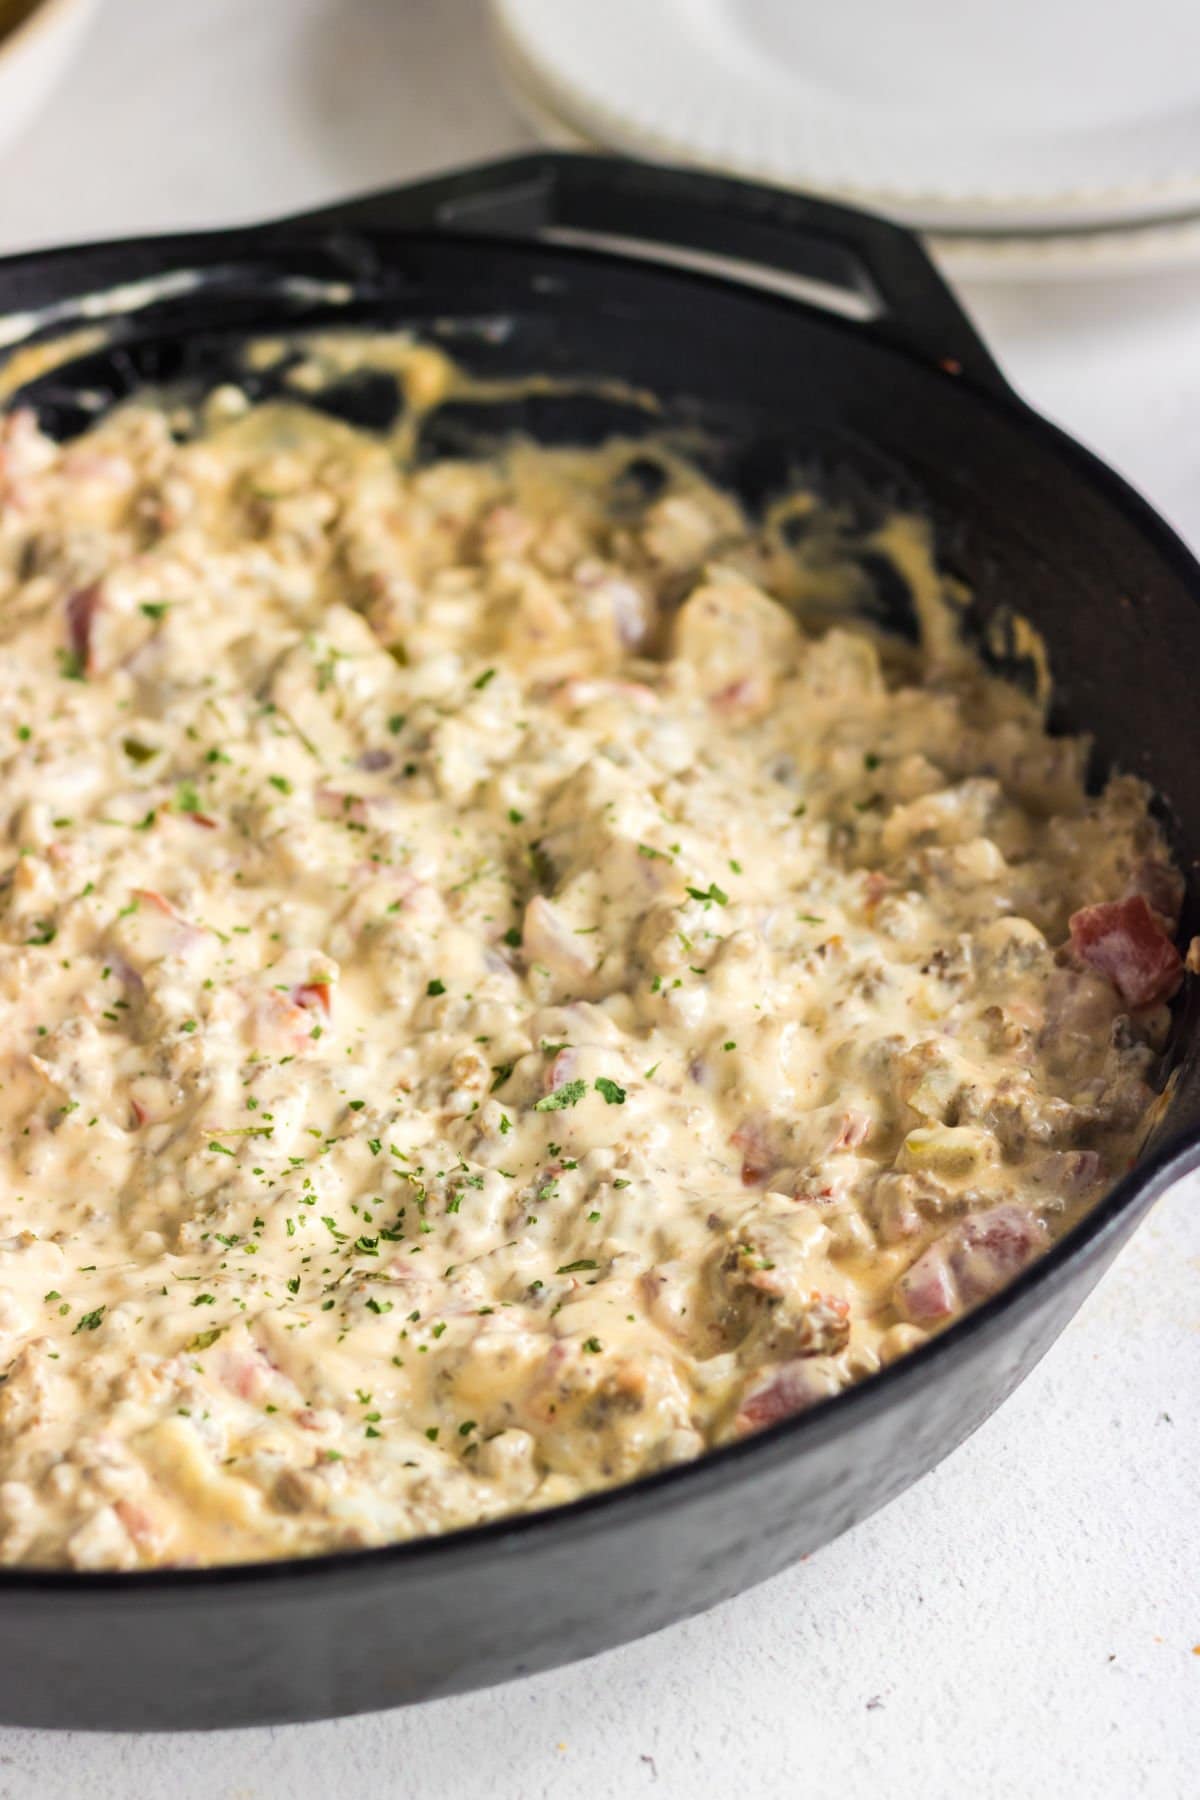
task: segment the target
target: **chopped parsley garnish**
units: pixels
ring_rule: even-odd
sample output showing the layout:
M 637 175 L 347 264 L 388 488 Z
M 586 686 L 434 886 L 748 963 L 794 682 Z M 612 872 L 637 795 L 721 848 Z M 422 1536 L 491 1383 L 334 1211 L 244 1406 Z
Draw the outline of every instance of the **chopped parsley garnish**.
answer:
M 144 616 L 155 621 L 163 619 L 167 614 L 170 603 L 163 601 L 141 603 L 139 609 Z
M 284 776 L 272 773 L 268 778 L 270 784 L 282 794 L 289 795 L 293 793 L 293 785 L 289 779 Z
M 481 691 L 487 687 L 494 678 L 496 674 L 496 668 L 488 668 L 481 673 L 472 684 L 474 690 Z
M 201 811 L 201 804 L 200 797 L 194 785 L 189 782 L 183 782 L 178 786 L 176 794 L 176 805 L 179 810 L 186 813 L 195 813 Z
M 190 1303 L 194 1307 L 205 1305 L 215 1304 L 216 1296 L 210 1293 L 203 1293 L 195 1296 Z
M 609 1105 L 619 1105 L 624 1103 L 626 1098 L 626 1090 L 616 1082 L 606 1077 L 598 1077 L 594 1084 L 595 1090 L 599 1092 Z
M 510 823 L 514 825 L 518 825 L 524 822 L 525 815 L 514 807 L 508 810 L 508 818 Z
M 388 720 L 388 729 L 390 734 L 397 735 L 403 730 L 406 722 L 406 714 L 397 713 L 390 716 Z
M 515 1065 L 510 1063 L 492 1066 L 494 1078 L 489 1091 L 493 1093 L 506 1082 L 512 1075 Z
M 195 1335 L 188 1341 L 186 1348 L 190 1351 L 202 1351 L 212 1346 L 223 1333 L 225 1327 L 214 1327 Z
M 533 1110 L 537 1112 L 547 1112 L 561 1110 L 575 1106 L 587 1093 L 587 1082 L 581 1078 L 566 1083 L 534 1104 Z
M 99 1327 L 103 1319 L 106 1309 L 103 1304 L 96 1309 L 81 1316 L 74 1328 L 72 1336 L 84 1330 L 92 1331 Z
M 571 1274 L 588 1271 L 594 1271 L 599 1267 L 598 1262 L 592 1259 L 579 1259 L 556 1269 L 555 1273 L 559 1275 Z
M 510 927 L 504 934 L 503 941 L 512 948 L 519 948 L 522 942 L 522 935 L 519 929 L 515 927 Z
M 601 1342 L 596 1336 L 592 1336 L 583 1341 L 582 1349 L 585 1353 L 594 1354 L 601 1352 L 603 1347 Z
M 34 933 L 25 940 L 28 945 L 45 946 L 53 942 L 57 934 L 57 928 L 49 921 L 39 919 L 34 922 Z
M 706 891 L 690 885 L 685 889 L 689 896 L 707 907 L 714 903 L 723 906 L 728 904 L 728 895 L 714 882 L 710 882 L 709 886 Z
M 629 1178 L 615 1178 L 611 1185 L 616 1189 L 624 1189 L 631 1185 Z
M 428 997 L 436 997 L 446 993 L 446 988 L 444 982 L 439 978 L 433 978 L 427 982 L 426 993 Z

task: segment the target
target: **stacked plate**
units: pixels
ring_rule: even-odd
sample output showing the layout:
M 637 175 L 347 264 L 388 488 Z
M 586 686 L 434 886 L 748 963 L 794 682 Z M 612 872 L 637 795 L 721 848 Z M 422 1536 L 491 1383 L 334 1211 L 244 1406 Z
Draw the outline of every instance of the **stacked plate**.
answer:
M 879 210 L 927 232 L 939 257 L 957 276 L 1000 277 L 1167 267 L 1200 260 L 1200 7 L 1192 0 L 1003 0 L 911 0 L 890 7 L 863 0 L 603 0 L 490 0 L 497 50 L 510 91 L 525 116 L 548 141 L 718 168 L 751 179 L 821 190 Z

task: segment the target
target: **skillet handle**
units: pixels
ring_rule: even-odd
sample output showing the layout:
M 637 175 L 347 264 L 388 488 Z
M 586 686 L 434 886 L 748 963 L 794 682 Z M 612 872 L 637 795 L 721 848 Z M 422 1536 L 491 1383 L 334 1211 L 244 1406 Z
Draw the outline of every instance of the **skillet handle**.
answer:
M 289 225 L 388 232 L 445 231 L 507 239 L 618 239 L 627 253 L 641 244 L 663 252 L 663 261 L 700 257 L 756 268 L 839 290 L 873 308 L 869 330 L 927 362 L 1000 395 L 1010 393 L 1005 378 L 915 234 L 878 216 L 802 193 L 751 184 L 702 171 L 659 166 L 616 157 L 542 151 L 479 165 L 392 190 L 384 190 L 282 222 Z

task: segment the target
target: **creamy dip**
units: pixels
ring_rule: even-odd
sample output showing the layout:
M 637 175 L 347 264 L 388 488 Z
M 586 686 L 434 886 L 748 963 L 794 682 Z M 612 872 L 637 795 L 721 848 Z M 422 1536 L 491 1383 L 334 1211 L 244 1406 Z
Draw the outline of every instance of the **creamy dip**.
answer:
M 292 404 L 253 409 L 226 389 L 184 442 L 162 408 L 132 404 L 62 448 L 19 412 L 0 424 L 0 740 L 3 886 L 0 972 L 0 1557 L 88 1569 L 231 1561 L 382 1543 L 559 1502 L 679 1461 L 804 1409 L 904 1353 L 1014 1277 L 1100 1195 L 1137 1150 L 1180 963 L 1171 941 L 1181 891 L 1140 783 L 1120 776 L 1089 797 L 1081 741 L 1048 736 L 1036 703 L 985 675 L 935 631 L 918 652 L 850 624 L 807 630 L 790 602 L 855 593 L 834 520 L 803 495 L 762 525 L 677 459 L 626 446 L 411 465 L 389 445 Z M 931 593 L 938 585 L 918 526 L 894 520 L 869 544 Z M 405 375 L 437 385 L 437 366 L 412 349 Z

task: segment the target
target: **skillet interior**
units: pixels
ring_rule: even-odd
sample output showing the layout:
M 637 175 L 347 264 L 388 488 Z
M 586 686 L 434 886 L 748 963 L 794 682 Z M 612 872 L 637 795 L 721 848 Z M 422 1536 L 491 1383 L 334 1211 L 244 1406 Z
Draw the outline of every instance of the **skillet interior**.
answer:
M 857 505 L 917 502 L 934 522 L 940 561 L 974 591 L 973 621 L 981 636 L 1014 605 L 1043 634 L 1057 679 L 1054 722 L 1094 734 L 1098 769 L 1119 763 L 1171 796 L 1170 830 L 1190 887 L 1183 932 L 1200 930 L 1194 879 L 1200 850 L 1200 772 L 1190 748 L 1192 662 L 1200 650 L 1200 572 L 1164 525 L 1117 478 L 1006 394 L 930 367 L 862 326 L 716 280 L 558 247 L 466 242 L 427 234 L 387 239 L 274 232 L 31 258 L 0 268 L 0 308 L 41 304 L 68 279 L 76 292 L 187 265 L 212 270 L 197 286 L 121 320 L 106 346 L 33 381 L 22 392 L 61 433 L 80 429 L 100 403 L 126 396 L 146 380 L 222 380 L 244 335 L 286 325 L 393 323 L 440 338 L 474 374 L 606 375 L 656 394 L 669 421 L 705 429 L 710 469 L 754 505 L 799 474 Z M 983 1419 L 1043 1353 L 1156 1194 L 1195 1157 L 1200 1075 L 1193 1002 L 1177 1023 L 1177 1081 L 1157 1147 L 1085 1223 L 1013 1287 L 923 1350 L 815 1412 L 701 1462 L 558 1511 L 425 1542 L 286 1565 L 124 1576 L 0 1573 L 0 1716 L 24 1723 L 133 1727 L 224 1725 L 361 1710 L 479 1685 L 592 1652 L 704 1607 L 785 1565 L 869 1513 L 934 1464 Z M 546 441 L 584 441 L 664 423 L 659 413 L 590 392 L 530 398 L 486 417 L 436 416 L 426 432 L 429 451 L 456 446 L 456 433 L 521 428 Z M 281 275 L 354 281 L 354 299 L 280 286 Z M 904 594 L 882 596 L 903 629 Z

